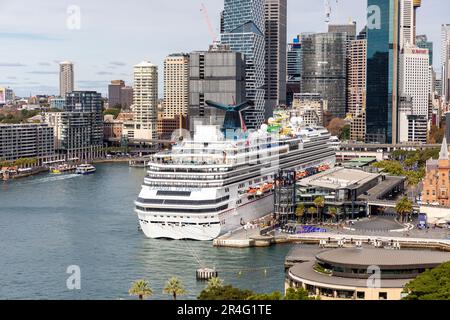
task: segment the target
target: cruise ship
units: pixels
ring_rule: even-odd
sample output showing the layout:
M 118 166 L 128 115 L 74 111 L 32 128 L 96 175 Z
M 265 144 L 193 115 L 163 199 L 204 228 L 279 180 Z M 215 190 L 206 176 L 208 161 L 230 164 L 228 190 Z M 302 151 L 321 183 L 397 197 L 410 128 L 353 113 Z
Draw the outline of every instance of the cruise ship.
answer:
M 241 112 L 244 104 L 237 106 L 222 106 L 209 102 L 213 106 L 227 111 L 223 127 L 215 126 L 197 126 L 194 137 L 182 139 L 173 145 L 171 150 L 158 153 L 153 156 L 149 164 L 149 170 L 135 205 L 141 229 L 147 237 L 154 238 L 201 240 L 205 241 L 212 240 L 223 234 L 237 229 L 252 221 L 274 212 L 274 179 L 279 170 L 295 170 L 299 179 L 313 172 L 325 170 L 335 166 L 335 152 L 329 144 L 330 133 L 322 127 L 311 128 L 301 126 L 302 119 L 293 117 L 286 111 L 280 111 L 258 130 L 246 131 Z

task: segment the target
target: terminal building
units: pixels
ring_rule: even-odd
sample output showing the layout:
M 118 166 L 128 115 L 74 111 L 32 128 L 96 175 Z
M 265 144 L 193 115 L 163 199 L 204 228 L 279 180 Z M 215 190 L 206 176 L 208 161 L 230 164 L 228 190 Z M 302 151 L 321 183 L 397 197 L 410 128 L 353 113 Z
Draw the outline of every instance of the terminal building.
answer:
M 323 251 L 301 263 L 296 264 L 288 270 L 285 284 L 286 288 L 302 288 L 308 291 L 311 296 L 319 297 L 323 300 L 401 300 L 405 295 L 404 286 L 426 270 L 434 268 L 450 260 L 450 252 L 407 250 L 395 250 L 364 248 L 343 248 Z
M 366 202 L 358 198 L 365 193 L 379 184 L 383 178 L 382 174 L 366 172 L 362 170 L 351 169 L 340 167 L 335 168 L 301 180 L 297 184 L 297 190 L 296 195 L 297 199 L 297 203 L 303 203 L 305 207 L 314 207 L 314 200 L 319 197 L 323 197 L 325 201 L 322 211 L 323 216 L 327 219 L 331 217 L 328 213 L 331 208 L 336 208 L 338 219 L 351 217 L 366 216 Z

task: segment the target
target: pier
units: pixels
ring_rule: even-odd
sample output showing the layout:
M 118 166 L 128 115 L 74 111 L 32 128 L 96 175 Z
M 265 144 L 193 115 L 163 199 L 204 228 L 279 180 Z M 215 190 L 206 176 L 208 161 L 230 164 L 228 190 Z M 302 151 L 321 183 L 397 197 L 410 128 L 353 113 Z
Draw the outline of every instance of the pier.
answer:
M 402 237 L 397 234 L 393 236 L 359 235 L 340 233 L 321 233 L 299 234 L 294 235 L 290 234 L 277 233 L 273 231 L 267 235 L 260 235 L 261 229 L 258 228 L 246 233 L 244 229 L 240 229 L 232 233 L 226 234 L 214 240 L 213 245 L 217 247 L 245 248 L 252 247 L 265 247 L 277 244 L 295 243 L 298 244 L 313 244 L 323 248 L 354 247 L 365 245 L 377 247 L 392 247 L 392 249 L 399 247 L 403 249 L 430 249 L 450 252 L 450 239 L 444 239 L 418 238 Z

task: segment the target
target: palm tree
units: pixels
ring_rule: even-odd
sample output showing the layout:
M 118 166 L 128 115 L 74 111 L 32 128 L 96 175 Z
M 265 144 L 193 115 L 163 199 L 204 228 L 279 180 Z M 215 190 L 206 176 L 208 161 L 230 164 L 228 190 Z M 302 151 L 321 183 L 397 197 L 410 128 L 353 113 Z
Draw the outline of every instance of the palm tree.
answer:
M 311 221 L 313 221 L 314 214 L 318 213 L 317 212 L 317 209 L 314 207 L 310 207 L 307 212 L 311 215 Z
M 180 280 L 176 277 L 171 277 L 166 284 L 165 288 L 163 289 L 163 293 L 169 294 L 172 295 L 174 300 L 176 300 L 177 296 L 182 295 L 186 293 L 184 286 Z
M 320 196 L 318 197 L 314 200 L 314 205 L 316 206 L 317 210 L 317 215 L 319 221 L 319 209 L 324 207 L 325 203 L 325 201 L 323 197 Z
M 396 207 L 396 211 L 399 216 L 399 220 L 401 220 L 401 222 L 404 222 L 405 215 L 407 216 L 412 212 L 413 208 L 412 204 L 406 196 L 404 196 L 401 200 L 397 202 Z
M 206 286 L 205 291 L 208 292 L 215 289 L 222 288 L 223 286 L 223 280 L 218 277 L 214 277 L 210 279 L 209 279 Z
M 129 294 L 133 296 L 138 296 L 139 300 L 142 300 L 152 295 L 153 294 L 152 290 L 149 285 L 149 282 L 145 280 L 136 280 L 138 281 L 133 282 L 131 287 L 129 290 Z
M 336 218 L 337 214 L 337 209 L 336 207 L 332 207 L 328 209 L 328 214 L 334 219 Z
M 419 183 L 422 181 L 422 178 L 420 170 L 418 171 L 412 171 L 408 172 L 407 177 L 407 186 L 409 187 L 413 200 L 415 197 L 416 191 L 418 188 Z
M 297 218 L 297 222 L 299 222 L 299 220 L 303 217 L 305 212 L 305 208 L 304 204 L 301 204 L 296 207 L 296 211 L 295 214 Z

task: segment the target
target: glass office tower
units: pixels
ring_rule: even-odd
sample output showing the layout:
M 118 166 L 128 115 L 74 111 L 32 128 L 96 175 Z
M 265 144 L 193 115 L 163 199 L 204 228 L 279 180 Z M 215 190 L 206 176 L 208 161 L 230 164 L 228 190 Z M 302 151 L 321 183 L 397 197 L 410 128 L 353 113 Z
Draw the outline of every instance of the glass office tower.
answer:
M 366 134 L 366 141 L 369 143 L 397 143 L 397 116 L 398 94 L 398 74 L 399 52 L 399 4 L 398 0 L 368 0 L 367 61 Z
M 302 47 L 301 93 L 311 93 L 320 94 L 323 99 L 328 101 L 328 112 L 335 118 L 345 118 L 346 114 L 346 57 L 347 33 L 316 33 L 303 38 Z
M 255 104 L 245 112 L 246 125 L 250 128 L 259 128 L 265 119 L 265 92 L 264 88 L 265 82 L 265 38 L 264 34 L 265 26 L 265 12 L 264 1 L 258 0 L 224 0 L 223 23 L 223 32 L 221 36 L 221 43 L 229 46 L 232 51 L 244 53 L 246 62 L 246 97 L 248 101 L 252 101 Z

